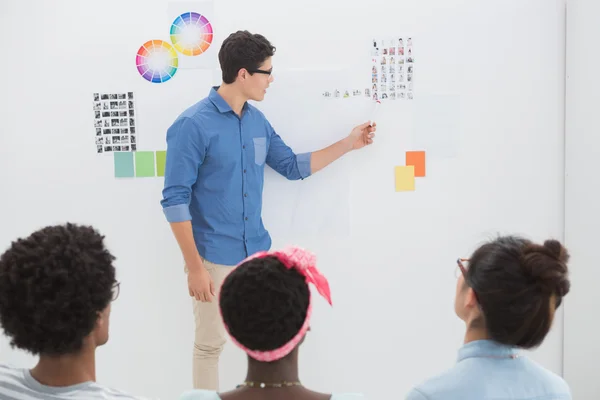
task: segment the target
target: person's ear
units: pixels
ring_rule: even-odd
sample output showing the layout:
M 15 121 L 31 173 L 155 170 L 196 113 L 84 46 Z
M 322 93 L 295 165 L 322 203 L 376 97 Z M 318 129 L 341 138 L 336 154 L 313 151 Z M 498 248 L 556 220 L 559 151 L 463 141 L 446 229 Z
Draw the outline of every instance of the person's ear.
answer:
M 96 328 L 102 328 L 105 319 L 104 316 L 104 311 L 99 311 L 97 314 L 95 325 Z
M 477 298 L 472 288 L 467 286 L 466 290 L 465 301 L 465 307 L 470 308 L 476 308 L 478 307 L 478 303 Z
M 109 304 L 105 309 L 97 312 L 96 327 L 101 328 L 108 321 L 108 317 L 110 313 L 111 305 Z

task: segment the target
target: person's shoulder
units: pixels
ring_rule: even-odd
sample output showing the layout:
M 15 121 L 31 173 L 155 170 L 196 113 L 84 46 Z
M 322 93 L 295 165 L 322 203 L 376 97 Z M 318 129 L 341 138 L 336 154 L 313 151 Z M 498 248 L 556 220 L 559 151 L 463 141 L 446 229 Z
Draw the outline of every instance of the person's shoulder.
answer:
M 18 368 L 10 364 L 4 362 L 0 362 L 0 372 L 4 372 L 20 370 L 22 368 Z
M 191 390 L 183 393 L 179 398 L 179 400 L 221 400 L 217 392 L 208 390 L 194 389 L 196 390 Z
M 406 400 L 424 400 L 449 398 L 453 395 L 457 395 L 459 398 L 464 389 L 464 382 L 478 375 L 468 365 L 459 363 L 450 368 L 431 377 L 422 382 L 411 389 L 406 396 Z
M 175 126 L 184 125 L 188 122 L 192 122 L 194 126 L 195 125 L 199 125 L 213 118 L 215 114 L 218 114 L 214 106 L 208 97 L 205 98 L 190 106 L 178 115 L 174 121 L 172 125 Z
M 201 100 L 185 109 L 179 116 L 179 118 L 192 118 L 201 117 L 209 113 L 216 111 L 216 110 L 211 100 L 207 96 Z
M 419 388 L 414 388 L 410 390 L 405 398 L 405 400 L 428 400 L 428 398 L 424 393 L 419 390 Z
M 151 397 L 134 395 L 121 390 L 106 386 L 102 384 L 97 383 L 93 383 L 91 387 L 89 387 L 90 396 L 89 397 L 90 399 L 95 398 L 100 394 L 102 399 L 113 400 L 113 399 L 124 400 L 153 400 Z
M 570 394 L 570 387 L 563 377 L 556 373 L 548 369 L 536 362 L 528 358 L 524 358 L 528 365 L 527 369 L 533 377 L 532 381 L 538 382 L 548 388 L 554 393 L 559 394 Z
M 7 363 L 0 363 L 0 380 L 5 379 L 8 377 L 12 378 L 10 379 L 22 378 L 24 369 Z

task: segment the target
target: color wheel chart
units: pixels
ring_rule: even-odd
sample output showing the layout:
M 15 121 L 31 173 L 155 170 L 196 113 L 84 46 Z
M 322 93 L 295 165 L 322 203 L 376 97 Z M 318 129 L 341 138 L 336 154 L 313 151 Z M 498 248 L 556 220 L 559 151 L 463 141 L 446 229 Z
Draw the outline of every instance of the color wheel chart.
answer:
M 136 57 L 136 65 L 139 72 L 145 79 L 153 83 L 159 83 L 166 82 L 174 76 L 178 67 L 178 56 L 173 46 L 165 41 L 159 40 L 150 40 L 141 46 Z
M 186 12 L 177 17 L 171 26 L 170 33 L 171 41 L 177 51 L 186 56 L 196 56 L 207 51 L 211 44 L 213 39 L 213 30 L 211 25 L 207 18 L 195 12 Z

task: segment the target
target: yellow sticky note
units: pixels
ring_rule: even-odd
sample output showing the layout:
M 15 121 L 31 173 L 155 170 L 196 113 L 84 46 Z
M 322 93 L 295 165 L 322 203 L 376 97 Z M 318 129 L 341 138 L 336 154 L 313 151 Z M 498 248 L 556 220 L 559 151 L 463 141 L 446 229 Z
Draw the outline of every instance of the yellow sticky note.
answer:
M 395 186 L 397 192 L 402 191 L 415 191 L 415 167 L 411 165 L 407 166 L 395 166 Z

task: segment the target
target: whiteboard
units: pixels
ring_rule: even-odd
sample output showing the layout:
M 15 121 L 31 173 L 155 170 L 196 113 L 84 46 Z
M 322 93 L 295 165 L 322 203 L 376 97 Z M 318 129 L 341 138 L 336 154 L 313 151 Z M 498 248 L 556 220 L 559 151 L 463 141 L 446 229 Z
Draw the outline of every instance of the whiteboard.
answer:
M 366 99 L 326 99 L 321 92 L 333 85 L 355 87 L 370 79 L 370 42 L 373 37 L 412 35 L 415 51 L 414 101 L 385 101 L 378 115 L 378 134 L 374 146 L 347 156 L 305 181 L 289 182 L 267 169 L 263 218 L 277 248 L 292 243 L 316 252 L 320 267 L 331 282 L 334 308 L 317 301 L 311 332 L 301 350 L 301 379 L 315 390 L 339 392 L 360 391 L 372 398 L 408 391 L 413 385 L 452 366 L 465 329 L 453 312 L 455 260 L 498 233 L 520 233 L 536 240 L 563 236 L 564 9 L 562 0 L 518 0 L 415 0 L 367 2 L 333 0 L 300 2 L 223 0 L 213 3 L 216 47 L 230 31 L 246 29 L 266 35 L 278 48 L 274 61 L 275 81 L 261 107 L 282 138 L 297 152 L 316 150 L 346 136 L 352 127 L 368 119 L 373 105 Z M 1 245 L 46 224 L 68 221 L 93 224 L 106 234 L 122 284 L 119 300 L 113 305 L 110 342 L 98 351 L 98 381 L 133 393 L 170 399 L 191 387 L 192 315 L 180 253 L 160 208 L 162 178 L 115 179 L 111 154 L 94 154 L 92 92 L 135 91 L 140 150 L 165 150 L 165 131 L 180 112 L 206 95 L 219 74 L 213 69 L 180 69 L 170 81 L 153 85 L 141 78 L 135 67 L 135 53 L 146 40 L 169 38 L 165 20 L 170 4 L 163 0 L 82 2 L 32 0 L 3 2 L 0 27 L 8 38 L 23 25 L 19 15 L 28 14 L 27 30 L 20 30 L 19 40 L 5 40 L 5 54 L 14 54 L 14 63 L 2 63 L 3 81 L 0 146 L 3 186 Z M 427 151 L 427 177 L 417 179 L 415 192 L 394 191 L 394 167 L 404 165 L 406 150 Z M 562 369 L 562 309 L 549 338 L 532 356 L 558 374 Z M 241 352 L 228 344 L 222 358 L 222 388 L 230 388 L 244 379 L 245 360 Z M 0 359 L 26 365 L 34 360 L 0 340 Z M 22 43 L 36 43 L 35 50 L 26 51 Z

